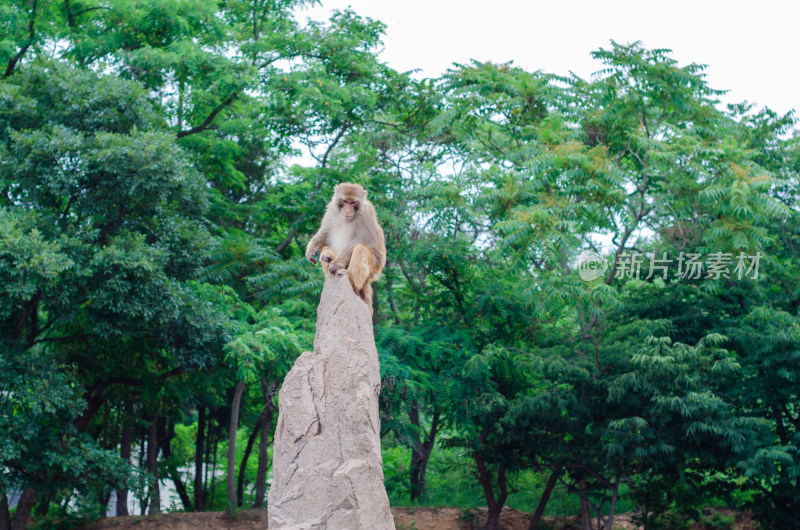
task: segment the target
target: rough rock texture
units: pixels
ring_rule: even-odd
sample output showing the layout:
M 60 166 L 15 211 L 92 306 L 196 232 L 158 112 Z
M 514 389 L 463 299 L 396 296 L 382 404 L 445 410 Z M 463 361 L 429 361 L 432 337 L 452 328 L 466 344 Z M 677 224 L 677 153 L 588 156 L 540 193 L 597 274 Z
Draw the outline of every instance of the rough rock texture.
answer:
M 326 279 L 319 306 L 314 351 L 302 353 L 286 377 L 279 393 L 279 417 L 275 435 L 273 461 L 273 480 L 268 499 L 269 529 L 350 529 L 380 530 L 395 528 L 383 482 L 378 401 L 380 386 L 379 362 L 374 340 L 370 313 L 366 305 L 353 291 L 346 277 L 329 275 Z

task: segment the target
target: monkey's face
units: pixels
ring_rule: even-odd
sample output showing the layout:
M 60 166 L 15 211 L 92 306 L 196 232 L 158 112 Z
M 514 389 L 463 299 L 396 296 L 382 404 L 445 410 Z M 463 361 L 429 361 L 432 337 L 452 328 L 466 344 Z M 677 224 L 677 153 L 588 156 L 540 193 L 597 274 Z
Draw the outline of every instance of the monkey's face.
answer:
M 332 203 L 336 205 L 341 216 L 349 223 L 357 216 L 363 200 L 365 200 L 367 192 L 363 187 L 357 184 L 349 183 L 340 183 L 334 189 L 334 195 Z
M 345 220 L 350 221 L 354 218 L 360 206 L 359 201 L 355 200 L 350 200 L 340 199 L 338 204 L 341 214 Z

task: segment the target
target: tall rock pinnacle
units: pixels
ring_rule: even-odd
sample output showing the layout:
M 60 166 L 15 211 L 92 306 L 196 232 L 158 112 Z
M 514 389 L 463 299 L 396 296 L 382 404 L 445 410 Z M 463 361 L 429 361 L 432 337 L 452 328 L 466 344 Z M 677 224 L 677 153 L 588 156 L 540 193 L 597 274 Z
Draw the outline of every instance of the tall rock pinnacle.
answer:
M 383 481 L 378 404 L 380 385 L 379 362 L 374 340 L 370 312 L 364 303 L 353 291 L 347 278 L 340 276 L 327 276 L 317 313 L 317 327 L 313 353 L 305 352 L 297 360 L 285 379 L 279 394 L 279 417 L 275 435 L 273 459 L 273 479 L 268 499 L 269 529 L 381 530 L 395 528 Z

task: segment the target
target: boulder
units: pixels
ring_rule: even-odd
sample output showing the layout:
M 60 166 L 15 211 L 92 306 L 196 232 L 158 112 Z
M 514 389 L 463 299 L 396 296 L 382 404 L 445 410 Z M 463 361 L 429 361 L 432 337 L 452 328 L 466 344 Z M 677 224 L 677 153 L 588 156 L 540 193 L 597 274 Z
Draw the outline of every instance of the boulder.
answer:
M 297 360 L 285 379 L 279 393 L 279 416 L 273 447 L 273 479 L 268 498 L 269 529 L 323 529 L 378 530 L 395 528 L 383 480 L 378 403 L 380 384 L 379 362 L 374 340 L 370 312 L 366 305 L 353 291 L 345 276 L 327 276 L 317 313 L 317 328 L 313 352 L 305 352 Z

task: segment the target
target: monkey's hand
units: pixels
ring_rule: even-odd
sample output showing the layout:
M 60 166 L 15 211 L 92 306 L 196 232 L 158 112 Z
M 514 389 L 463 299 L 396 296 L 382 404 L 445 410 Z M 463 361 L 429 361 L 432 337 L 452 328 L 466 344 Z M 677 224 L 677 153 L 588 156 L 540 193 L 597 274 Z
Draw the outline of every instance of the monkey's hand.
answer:
M 347 270 L 343 263 L 338 260 L 331 260 L 328 269 L 331 274 L 347 275 Z
M 314 250 L 308 250 L 305 255 L 309 262 L 313 265 L 314 265 L 318 262 L 317 261 L 314 256 L 317 252 Z
M 321 253 L 320 258 L 320 260 L 326 263 L 330 263 L 334 261 L 335 257 L 332 253 L 327 250 L 325 250 Z

